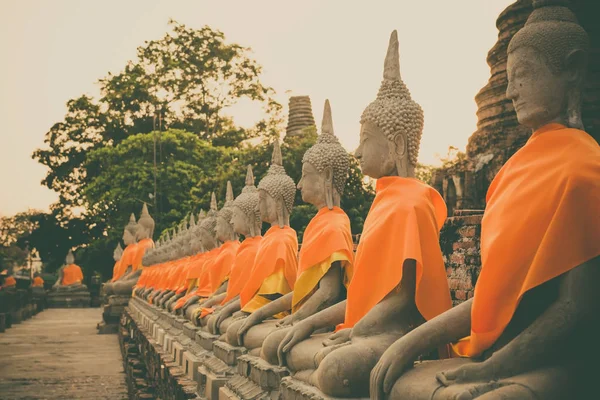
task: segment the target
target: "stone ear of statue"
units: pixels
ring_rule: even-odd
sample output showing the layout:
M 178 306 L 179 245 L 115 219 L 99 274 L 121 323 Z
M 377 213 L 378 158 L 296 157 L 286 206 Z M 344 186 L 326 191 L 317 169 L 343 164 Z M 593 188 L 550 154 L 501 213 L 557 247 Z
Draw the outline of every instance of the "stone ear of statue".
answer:
M 278 196 L 276 199 L 276 205 L 277 221 L 280 228 L 284 228 L 285 224 L 285 209 L 284 200 L 282 196 Z
M 567 98 L 567 114 L 569 126 L 578 129 L 584 130 L 581 111 L 582 109 L 582 99 L 583 97 L 581 93 L 583 83 L 585 79 L 585 72 L 587 64 L 587 56 L 586 52 L 580 49 L 576 49 L 569 53 L 565 61 L 565 69 L 566 77 L 572 88 L 568 91 Z
M 335 205 L 335 201 L 334 197 L 335 197 L 334 191 L 335 191 L 333 183 L 333 171 L 331 167 L 326 167 L 324 171 L 323 170 L 324 176 L 324 185 L 325 201 L 327 208 L 331 210 Z

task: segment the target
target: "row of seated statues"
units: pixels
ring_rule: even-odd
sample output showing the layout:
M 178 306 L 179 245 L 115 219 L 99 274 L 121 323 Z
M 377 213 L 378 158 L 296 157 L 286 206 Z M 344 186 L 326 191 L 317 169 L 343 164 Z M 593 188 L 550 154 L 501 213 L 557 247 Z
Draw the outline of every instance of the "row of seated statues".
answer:
M 235 199 L 229 183 L 225 205 L 219 210 L 213 193 L 210 210 L 183 221 L 175 234 L 161 239 L 153 246 L 150 240 L 153 224 L 145 206 L 134 236 L 148 244 L 130 261 L 124 261 L 135 232 L 127 229 L 123 238 L 128 246 L 117 263 L 133 265 L 106 288 L 113 293 L 133 291 L 136 297 L 181 316 L 233 346 L 240 346 L 269 363 L 287 367 L 295 378 L 332 397 L 370 397 L 374 399 L 544 399 L 591 398 L 583 394 L 592 384 L 598 354 L 593 338 L 600 323 L 600 205 L 600 146 L 582 129 L 581 100 L 589 38 L 562 0 L 537 1 L 526 25 L 513 37 L 508 50 L 508 96 L 513 102 L 519 122 L 534 132 L 527 144 L 508 161 L 491 184 L 481 230 L 481 270 L 473 297 L 453 309 L 438 234 L 448 215 L 442 197 L 434 189 L 414 177 L 424 120 L 423 112 L 401 79 L 397 33 L 391 34 L 380 91 L 361 116 L 360 144 L 355 153 L 364 174 L 376 180 L 376 195 L 366 219 L 358 247 L 354 253 L 349 218 L 340 206 L 349 169 L 349 156 L 335 136 L 330 105 L 326 101 L 321 131 L 316 143 L 304 154 L 301 181 L 296 185 L 283 168 L 280 144 L 275 140 L 270 168 L 256 187 L 250 166 L 247 171 L 246 185 Z M 301 247 L 289 222 L 297 188 L 305 201 L 319 209 L 304 231 Z M 262 222 L 271 227 L 261 236 Z

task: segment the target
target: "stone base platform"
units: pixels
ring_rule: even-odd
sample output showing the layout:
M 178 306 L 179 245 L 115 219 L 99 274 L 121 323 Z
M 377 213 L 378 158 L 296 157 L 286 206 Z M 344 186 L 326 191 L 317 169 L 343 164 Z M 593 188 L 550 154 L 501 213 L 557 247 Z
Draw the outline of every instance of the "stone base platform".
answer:
M 50 308 L 85 308 L 90 307 L 91 303 L 91 297 L 89 291 L 57 291 L 59 290 L 49 292 L 47 298 L 47 306 Z
M 272 365 L 259 357 L 246 354 L 238 357 L 236 374 L 228 381 L 223 389 L 221 389 L 220 398 L 248 400 L 263 399 L 278 399 L 279 397 L 281 380 L 290 374 L 288 368 Z
M 140 387 L 139 391 L 151 393 L 153 398 L 172 399 L 197 399 L 198 370 L 204 358 L 208 352 L 196 342 L 197 330 L 186 321 L 155 306 L 147 304 L 142 300 L 133 298 L 130 302 L 122 317 L 119 335 L 124 341 L 129 341 L 137 350 L 133 349 L 134 365 L 139 365 L 139 370 L 143 372 L 143 381 L 139 381 Z M 124 349 L 124 357 L 128 353 Z
M 105 298 L 105 303 L 103 306 L 103 314 L 102 312 L 103 321 L 98 324 L 97 327 L 99 334 L 114 334 L 118 333 L 118 328 L 120 319 L 123 312 L 127 306 L 131 298 L 130 296 L 124 296 L 112 295 Z

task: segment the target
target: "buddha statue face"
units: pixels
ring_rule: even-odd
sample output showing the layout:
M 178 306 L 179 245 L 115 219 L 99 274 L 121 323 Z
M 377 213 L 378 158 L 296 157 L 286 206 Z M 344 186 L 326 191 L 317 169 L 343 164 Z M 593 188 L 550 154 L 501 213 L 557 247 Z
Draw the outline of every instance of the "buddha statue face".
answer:
M 217 242 L 215 237 L 214 234 L 213 234 L 209 232 L 205 229 L 200 229 L 199 236 L 200 234 L 200 240 L 203 248 L 207 251 L 211 250 L 216 247 L 217 247 Z
M 222 242 L 233 240 L 235 239 L 235 233 L 232 226 L 229 221 L 222 217 L 218 216 L 215 230 L 217 239 Z
M 269 194 L 265 190 L 259 189 L 258 192 L 259 199 L 258 206 L 261 218 L 262 221 L 271 224 L 275 224 L 278 220 L 278 209 L 281 209 L 282 207 L 278 205 L 276 200 Z
M 535 130 L 549 123 L 555 122 L 571 128 L 584 129 L 581 113 L 582 91 L 587 65 L 587 55 L 589 48 L 589 37 L 579 24 L 576 17 L 568 7 L 568 2 L 556 0 L 533 0 L 534 9 L 523 28 L 514 35 L 508 46 L 507 72 L 508 76 L 507 97 L 512 100 L 519 123 Z
M 238 207 L 234 205 L 232 216 L 230 223 L 233 228 L 234 232 L 241 235 L 248 236 L 250 231 L 250 227 L 246 216 L 244 212 Z
M 129 231 L 131 230 L 125 229 L 122 239 L 124 243 L 126 246 L 132 244 L 136 242 L 136 239 L 132 232 Z
M 70 250 L 67 255 L 66 258 L 66 264 L 69 265 L 74 264 L 75 261 L 74 256 L 71 250 Z
M 297 187 L 301 192 L 302 200 L 313 205 L 319 209 L 324 207 L 327 205 L 326 196 L 326 188 L 328 187 L 331 192 L 333 189 L 332 169 L 328 168 L 322 174 L 311 164 L 305 161 L 302 168 L 302 176 L 297 186 Z
M 565 62 L 565 67 L 563 71 L 554 72 L 543 54 L 531 47 L 522 46 L 516 49 L 508 55 L 507 65 L 508 83 L 506 94 L 508 99 L 512 100 L 519 123 L 533 130 L 535 130 L 553 121 L 570 127 L 569 120 L 570 109 L 573 105 L 570 101 L 572 91 L 577 89 L 582 78 L 583 72 L 581 55 L 576 52 L 572 53 Z
M 405 150 L 405 145 L 401 135 L 398 135 L 395 143 L 390 142 L 379 128 L 373 123 L 369 121 L 365 121 L 361 126 L 359 146 L 355 152 L 355 156 L 359 161 L 363 173 L 372 178 L 377 179 L 386 176 L 391 176 L 398 175 L 396 164 L 397 157 L 402 157 Z

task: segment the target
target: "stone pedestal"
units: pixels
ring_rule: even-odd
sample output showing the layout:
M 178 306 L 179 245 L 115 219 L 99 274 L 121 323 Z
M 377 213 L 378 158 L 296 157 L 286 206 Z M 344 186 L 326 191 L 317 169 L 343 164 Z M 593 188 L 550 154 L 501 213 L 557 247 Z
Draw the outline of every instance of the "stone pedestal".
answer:
M 319 390 L 317 388 L 306 383 L 292 378 L 293 377 L 286 377 L 281 380 L 279 400 L 338 400 L 338 398 L 330 397 L 325 395 Z M 355 400 L 368 400 L 368 398 L 358 399 Z
M 70 290 L 66 289 L 62 290 L 54 290 L 49 293 L 47 299 L 48 307 L 53 308 L 85 308 L 90 307 L 90 303 L 91 299 L 89 291 L 84 288 L 77 290 Z
M 216 400 L 218 397 L 219 389 L 224 386 L 231 377 L 235 374 L 238 357 L 246 353 L 247 349 L 243 347 L 232 346 L 225 342 L 217 340 L 213 343 L 212 347 L 213 355 L 207 357 L 203 364 L 199 369 L 198 393 L 202 396 L 209 400 Z
M 234 395 L 239 399 L 248 400 L 268 398 L 273 399 L 277 399 L 279 395 L 281 380 L 285 377 L 290 375 L 289 369 L 283 367 L 272 365 L 259 357 L 253 356 L 247 354 L 238 357 L 236 374 L 226 384 L 227 392 L 230 396 Z

